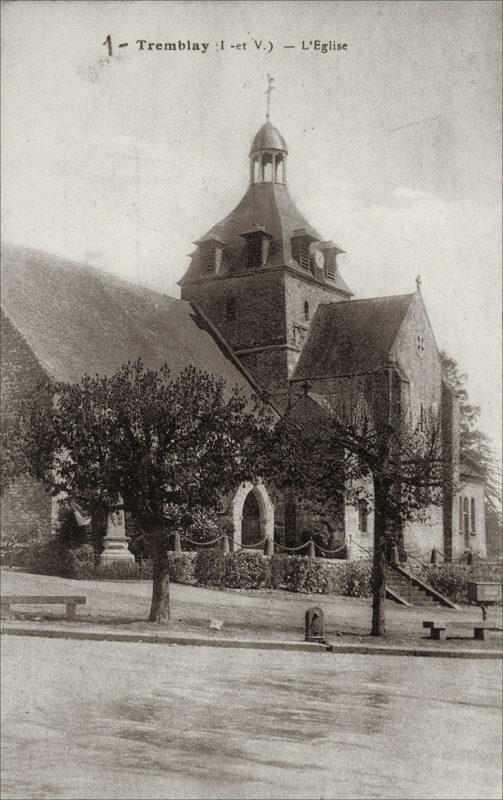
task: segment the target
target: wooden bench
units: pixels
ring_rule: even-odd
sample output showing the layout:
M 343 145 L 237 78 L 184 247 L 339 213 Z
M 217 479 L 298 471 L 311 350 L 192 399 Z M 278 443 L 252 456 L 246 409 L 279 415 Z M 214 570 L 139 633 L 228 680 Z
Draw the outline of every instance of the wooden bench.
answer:
M 502 630 L 501 626 L 491 625 L 493 624 L 473 623 L 473 630 L 474 632 L 473 639 L 481 641 L 484 641 L 486 631 L 497 631 L 501 632 Z M 430 621 L 423 621 L 423 628 L 430 628 L 430 638 L 437 640 L 445 640 L 445 633 L 446 629 L 443 625 Z
M 430 639 L 440 640 L 445 641 L 445 626 L 439 625 L 432 621 L 423 621 L 423 628 L 430 628 Z
M 34 596 L 12 595 L 10 596 L 0 596 L 0 611 L 2 615 L 10 615 L 11 606 L 16 605 L 33 605 L 56 604 L 66 605 L 66 618 L 70 620 L 75 619 L 77 605 L 86 603 L 86 596 Z

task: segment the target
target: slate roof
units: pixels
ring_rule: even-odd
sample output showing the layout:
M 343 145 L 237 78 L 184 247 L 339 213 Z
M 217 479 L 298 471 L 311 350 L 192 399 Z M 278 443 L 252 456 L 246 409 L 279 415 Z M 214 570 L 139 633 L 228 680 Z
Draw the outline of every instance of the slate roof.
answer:
M 332 377 L 376 371 L 387 362 L 390 350 L 410 305 L 416 294 L 402 295 L 337 302 L 319 306 L 312 322 L 308 338 L 304 346 L 291 380 L 306 380 Z
M 226 380 L 230 390 L 237 384 L 248 398 L 255 390 L 255 383 L 226 346 L 221 337 L 204 315 L 189 303 L 126 281 L 91 267 L 41 252 L 5 244 L 2 248 L 2 309 L 25 340 L 46 372 L 59 381 L 78 381 L 84 373 L 111 374 L 124 363 L 140 357 L 148 368 L 157 369 L 166 362 L 174 375 L 190 364 Z
M 292 258 L 291 240 L 296 230 L 302 229 L 317 241 L 322 242 L 322 237 L 307 221 L 296 207 L 286 185 L 272 182 L 264 182 L 251 185 L 240 202 L 230 214 L 210 229 L 199 241 L 212 237 L 216 237 L 226 243 L 219 275 L 231 275 L 248 271 L 246 261 L 246 242 L 241 234 L 254 229 L 265 229 L 272 238 L 266 266 L 261 269 L 268 269 L 280 266 L 286 266 L 305 277 L 313 278 L 312 273 L 300 268 Z M 179 283 L 181 285 L 199 280 L 208 281 L 208 274 L 201 274 L 200 255 L 197 250 L 186 273 Z M 335 281 L 326 284 L 351 296 L 351 291 L 345 282 L 338 268 Z

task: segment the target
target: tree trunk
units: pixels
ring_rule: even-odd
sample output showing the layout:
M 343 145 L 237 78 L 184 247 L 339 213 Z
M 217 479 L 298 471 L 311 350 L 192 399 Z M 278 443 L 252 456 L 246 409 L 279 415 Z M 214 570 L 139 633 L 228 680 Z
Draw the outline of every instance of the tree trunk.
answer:
M 371 636 L 380 636 L 385 634 L 385 556 L 386 534 L 387 512 L 389 487 L 386 482 L 379 479 L 374 479 L 374 545 L 372 578 L 373 586 L 372 621 Z
M 161 526 L 157 526 L 151 530 L 153 561 L 153 582 L 151 607 L 149 617 L 149 622 L 163 623 L 167 623 L 170 618 L 169 571 L 169 566 L 167 548 L 167 540 L 165 531 Z

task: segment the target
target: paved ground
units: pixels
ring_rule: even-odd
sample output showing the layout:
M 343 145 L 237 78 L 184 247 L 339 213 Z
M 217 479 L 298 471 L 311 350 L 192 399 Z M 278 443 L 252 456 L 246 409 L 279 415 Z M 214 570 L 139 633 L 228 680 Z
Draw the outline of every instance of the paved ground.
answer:
M 235 798 L 501 798 L 501 671 L 499 662 L 397 658 L 214 649 L 100 642 L 80 642 L 3 636 L 2 641 L 2 798 L 14 798 Z
M 298 640 L 303 639 L 304 612 L 308 606 L 319 605 L 324 609 L 327 636 L 336 643 L 347 642 L 377 643 L 369 634 L 371 617 L 371 603 L 369 599 L 347 598 L 334 595 L 305 595 L 274 591 L 267 593 L 216 591 L 176 584 L 171 586 L 172 602 L 172 619 L 168 629 L 174 632 L 217 637 Z M 146 622 L 150 605 L 151 582 L 77 581 L 12 571 L 4 568 L 1 573 L 3 594 L 81 594 L 87 596 L 87 604 L 78 609 L 78 625 L 134 631 L 158 631 L 160 627 Z M 432 609 L 403 607 L 387 600 L 387 635 L 384 641 L 389 644 L 439 647 L 439 643 L 431 641 L 422 627 L 422 620 L 432 617 L 455 625 L 452 637 L 442 647 L 460 648 L 501 648 L 501 633 L 490 634 L 484 643 L 474 641 L 468 624 L 481 620 L 481 612 L 476 606 L 465 606 L 456 611 L 440 608 Z M 64 621 L 64 607 L 40 606 L 18 615 L 37 621 L 49 620 L 62 628 L 69 624 Z M 213 617 L 224 621 L 220 632 L 210 630 L 209 623 Z M 491 618 L 501 626 L 502 612 L 500 608 L 489 611 Z

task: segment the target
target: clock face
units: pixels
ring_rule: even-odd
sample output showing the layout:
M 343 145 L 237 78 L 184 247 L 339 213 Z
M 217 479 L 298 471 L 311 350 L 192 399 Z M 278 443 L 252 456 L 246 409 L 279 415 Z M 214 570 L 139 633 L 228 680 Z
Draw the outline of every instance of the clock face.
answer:
M 319 269 L 323 269 L 324 267 L 325 260 L 323 252 L 320 250 L 316 250 L 314 254 L 314 260 L 316 265 Z

